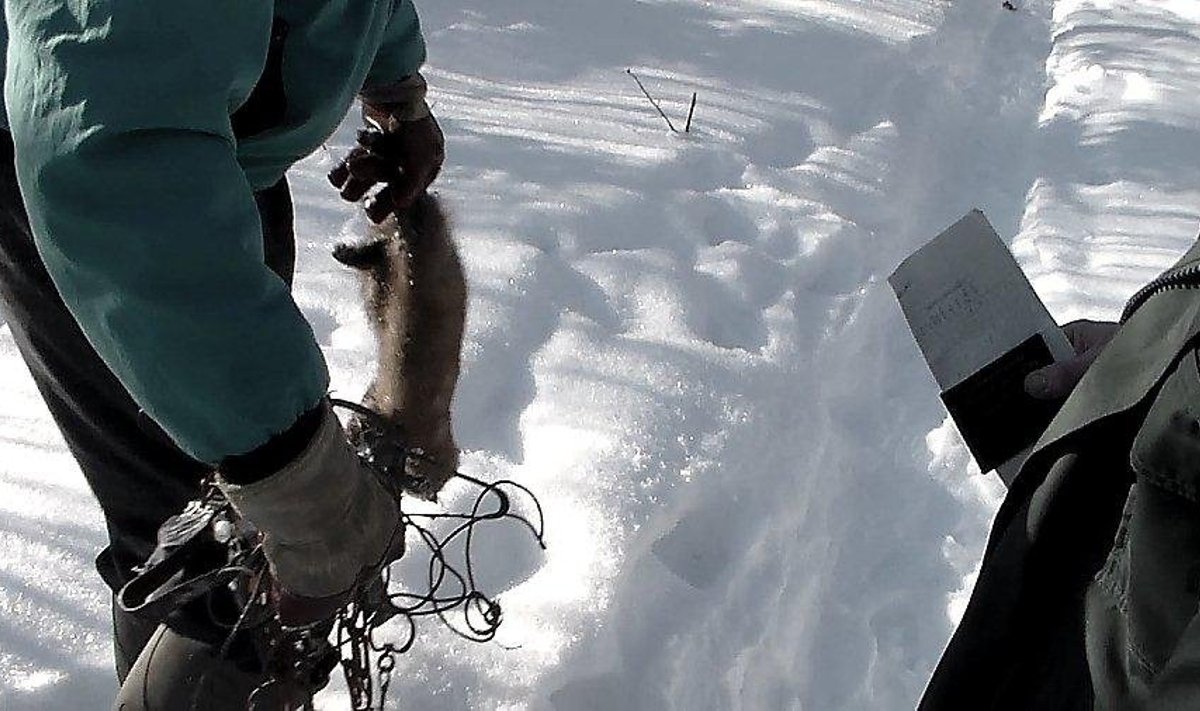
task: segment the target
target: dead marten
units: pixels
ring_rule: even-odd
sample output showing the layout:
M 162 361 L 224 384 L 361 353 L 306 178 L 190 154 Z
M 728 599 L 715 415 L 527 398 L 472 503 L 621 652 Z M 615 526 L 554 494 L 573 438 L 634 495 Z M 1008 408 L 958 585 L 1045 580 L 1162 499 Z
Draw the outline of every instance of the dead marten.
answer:
M 460 456 L 452 432 L 451 405 L 459 374 L 466 305 L 466 281 L 445 214 L 437 198 L 427 193 L 418 198 L 411 208 L 372 228 L 376 238 L 361 244 L 340 244 L 332 254 L 340 262 L 362 272 L 366 307 L 378 346 L 376 376 L 362 403 L 401 428 L 413 453 L 406 468 L 413 481 L 405 484 L 410 493 L 432 501 L 457 468 Z

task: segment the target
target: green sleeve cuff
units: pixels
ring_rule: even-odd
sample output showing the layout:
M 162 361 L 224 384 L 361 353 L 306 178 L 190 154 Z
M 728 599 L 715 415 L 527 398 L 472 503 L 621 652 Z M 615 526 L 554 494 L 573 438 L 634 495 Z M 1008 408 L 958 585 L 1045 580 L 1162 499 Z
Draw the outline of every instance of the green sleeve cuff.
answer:
M 367 90 L 377 87 L 393 84 L 401 79 L 417 72 L 426 60 L 426 48 L 416 10 L 411 0 L 397 0 L 395 9 L 385 31 L 385 35 L 363 86 Z

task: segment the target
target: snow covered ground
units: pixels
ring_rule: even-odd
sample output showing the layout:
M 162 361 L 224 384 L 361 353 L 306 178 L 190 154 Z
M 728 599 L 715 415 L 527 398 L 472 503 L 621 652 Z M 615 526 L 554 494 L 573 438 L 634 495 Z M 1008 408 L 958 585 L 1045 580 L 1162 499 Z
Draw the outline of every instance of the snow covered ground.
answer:
M 952 628 L 1002 492 L 996 479 L 979 475 L 949 424 L 885 280 L 900 259 L 973 207 L 981 207 L 1010 244 L 1058 319 L 1114 316 L 1125 298 L 1191 244 L 1200 216 L 1200 8 L 1191 0 L 1017 0 L 1014 12 L 994 0 L 636 0 L 602 3 L 579 0 L 428 1 L 420 4 L 431 50 L 428 78 L 449 143 L 449 162 L 438 189 L 453 210 L 471 288 L 465 368 L 455 414 L 466 473 L 486 478 L 514 478 L 537 491 L 546 509 L 549 550 L 539 556 L 517 529 L 494 529 L 482 550 L 484 584 L 504 591 L 505 622 L 496 645 L 474 646 L 426 624 L 418 646 L 401 660 L 391 708 L 608 710 L 713 709 L 844 711 L 910 709 Z M 90 566 L 105 537 L 99 515 L 22 367 L 5 327 L 0 327 L 0 709 L 104 709 L 112 696 L 106 592 Z M 296 295 L 326 349 L 338 395 L 356 397 L 367 385 L 372 348 L 353 282 L 327 255 L 332 244 L 363 232 L 354 208 L 339 203 L 322 176 L 354 138 L 349 121 L 327 147 L 293 171 L 301 245 Z M 631 67 L 679 124 L 693 90 L 700 95 L 692 133 L 673 135 L 626 73 Z M 333 689 L 319 708 L 347 708 Z M 461 505 L 469 492 L 456 487 L 447 498 Z

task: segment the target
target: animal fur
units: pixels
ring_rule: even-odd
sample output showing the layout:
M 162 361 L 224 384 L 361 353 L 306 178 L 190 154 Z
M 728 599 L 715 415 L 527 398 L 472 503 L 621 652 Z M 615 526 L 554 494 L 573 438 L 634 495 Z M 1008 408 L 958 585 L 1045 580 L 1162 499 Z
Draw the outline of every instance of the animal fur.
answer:
M 411 494 L 432 500 L 457 469 L 460 456 L 452 433 L 451 406 L 459 374 L 467 291 L 466 281 L 445 213 L 436 197 L 424 193 L 407 212 L 374 228 L 375 238 L 361 245 L 339 244 L 332 255 L 340 262 L 361 271 L 367 313 L 377 341 L 377 374 L 362 403 L 401 427 L 406 434 L 408 447 L 418 456 L 410 457 L 406 471 L 416 483 L 407 485 Z

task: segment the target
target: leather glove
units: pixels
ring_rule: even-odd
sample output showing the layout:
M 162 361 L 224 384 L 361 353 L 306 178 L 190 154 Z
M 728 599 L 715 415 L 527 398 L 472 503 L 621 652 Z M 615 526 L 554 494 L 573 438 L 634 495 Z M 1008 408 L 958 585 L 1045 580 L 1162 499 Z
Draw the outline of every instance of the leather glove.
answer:
M 404 539 L 398 500 L 362 461 L 350 445 L 340 423 L 328 403 L 324 403 L 321 422 L 313 439 L 297 458 L 267 478 L 248 484 L 233 484 L 218 476 L 218 485 L 238 513 L 263 533 L 263 549 L 279 589 L 277 599 L 281 621 L 290 627 L 324 621 L 340 607 L 355 588 L 370 581 L 387 564 L 403 554 Z
M 1088 368 L 1115 334 L 1120 327 L 1118 323 L 1083 320 L 1078 320 L 1065 324 L 1062 329 L 1076 353 L 1075 357 L 1035 370 L 1027 376 L 1024 384 L 1026 392 L 1032 397 L 1051 400 L 1067 398 Z
M 358 133 L 358 145 L 329 174 L 329 179 L 347 201 L 358 202 L 376 185 L 385 185 L 366 206 L 368 217 L 375 223 L 381 222 L 394 212 L 408 209 L 416 198 L 428 188 L 436 178 L 444 161 L 444 136 L 425 100 L 426 82 L 418 73 L 393 85 L 362 93 L 363 114 L 368 127 Z

